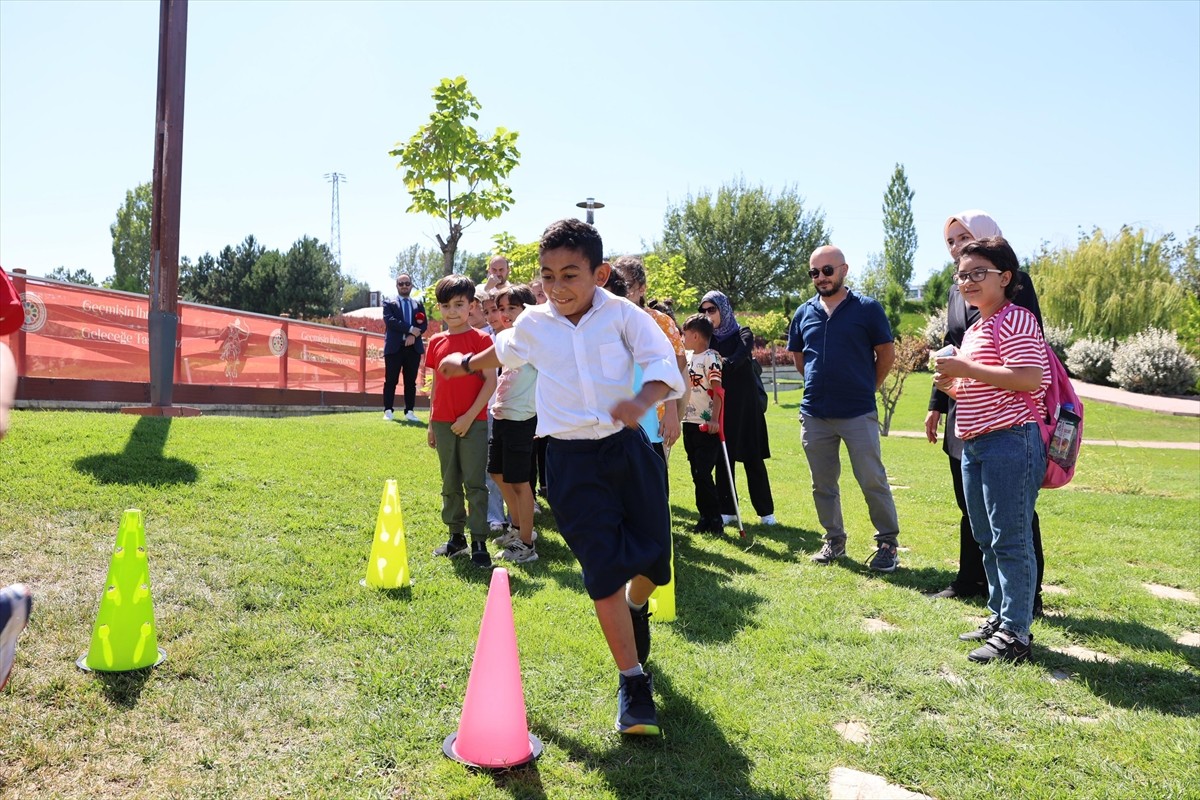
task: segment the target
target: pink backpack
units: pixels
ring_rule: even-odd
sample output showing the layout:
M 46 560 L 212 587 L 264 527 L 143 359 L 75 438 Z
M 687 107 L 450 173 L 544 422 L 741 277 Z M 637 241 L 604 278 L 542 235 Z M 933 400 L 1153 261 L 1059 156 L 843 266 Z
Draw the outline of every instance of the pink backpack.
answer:
M 1072 480 L 1083 435 L 1084 406 L 1074 389 L 1066 370 L 1048 343 L 1044 343 L 1050 374 L 1050 383 L 1046 391 L 1045 400 L 1048 418 L 1042 420 L 1031 392 L 1020 393 L 1026 404 L 1038 419 L 1043 441 L 1047 449 L 1046 474 L 1041 488 L 1053 489 L 1063 487 Z M 992 330 L 994 347 L 1000 352 L 999 331 L 1004 318 L 1014 307 L 1010 302 L 998 312 Z

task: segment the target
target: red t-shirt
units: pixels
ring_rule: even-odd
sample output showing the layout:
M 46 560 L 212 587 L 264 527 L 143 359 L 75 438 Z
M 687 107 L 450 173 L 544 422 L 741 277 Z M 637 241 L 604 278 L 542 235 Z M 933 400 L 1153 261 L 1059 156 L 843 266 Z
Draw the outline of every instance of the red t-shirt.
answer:
M 436 390 L 434 394 L 431 421 L 452 423 L 468 410 L 478 397 L 484 383 L 483 377 L 478 373 L 448 379 L 436 372 L 437 366 L 449 353 L 481 353 L 493 344 L 491 337 L 482 331 L 472 329 L 463 333 L 453 334 L 442 332 L 435 335 L 429 340 L 426 350 L 426 367 L 433 371 Z M 486 402 L 475 419 L 486 420 L 487 416 Z

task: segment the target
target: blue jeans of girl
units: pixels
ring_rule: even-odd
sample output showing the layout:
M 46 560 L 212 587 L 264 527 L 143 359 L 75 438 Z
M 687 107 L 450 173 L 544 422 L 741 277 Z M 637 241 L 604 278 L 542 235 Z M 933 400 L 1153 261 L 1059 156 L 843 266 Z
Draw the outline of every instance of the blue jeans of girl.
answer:
M 1037 423 L 1031 423 L 984 434 L 964 443 L 962 466 L 963 485 L 973 534 L 981 549 L 988 583 L 988 606 L 993 621 L 999 620 L 1001 629 L 1026 638 L 1031 627 L 1037 575 L 1032 535 L 1032 520 L 1038 494 L 1046 469 L 1045 449 Z

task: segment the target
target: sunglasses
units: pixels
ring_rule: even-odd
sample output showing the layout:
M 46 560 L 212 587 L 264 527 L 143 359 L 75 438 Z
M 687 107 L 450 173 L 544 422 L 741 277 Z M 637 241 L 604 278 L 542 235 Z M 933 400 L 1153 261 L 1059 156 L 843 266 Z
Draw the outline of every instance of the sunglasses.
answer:
M 815 279 L 822 274 L 827 277 L 833 276 L 838 267 L 830 265 L 826 265 L 819 268 L 812 268 L 807 271 L 811 279 Z
M 699 310 L 701 313 L 708 314 L 718 313 L 718 308 L 714 306 L 707 306 L 705 307 L 700 307 Z
M 959 284 L 965 284 L 969 281 L 977 283 L 983 281 L 989 273 L 1001 274 L 1003 270 L 980 268 L 965 272 L 956 272 L 953 276 L 954 281 Z
M 399 286 L 411 286 L 412 284 L 411 282 L 405 281 L 397 281 L 396 285 Z

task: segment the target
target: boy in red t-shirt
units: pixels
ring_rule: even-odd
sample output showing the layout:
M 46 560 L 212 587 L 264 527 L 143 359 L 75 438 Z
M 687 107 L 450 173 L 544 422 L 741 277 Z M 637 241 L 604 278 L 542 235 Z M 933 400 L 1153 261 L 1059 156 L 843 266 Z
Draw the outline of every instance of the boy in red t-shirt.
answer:
M 492 346 L 492 337 L 471 327 L 468 319 L 475 301 L 475 287 L 470 279 L 461 275 L 447 275 L 437 283 L 434 290 L 440 313 L 448 329 L 431 337 L 426 350 L 426 366 L 434 376 L 431 392 L 431 413 L 428 435 L 429 446 L 437 449 L 442 473 L 443 521 L 449 528 L 449 540 L 434 550 L 434 555 L 453 557 L 467 554 L 465 527 L 471 529 L 471 562 L 487 569 L 493 563 L 486 546 L 488 530 L 486 515 L 488 496 L 485 480 L 488 446 L 486 408 L 497 382 L 494 369 L 450 379 L 440 374 L 436 368 L 448 353 L 480 353 Z

